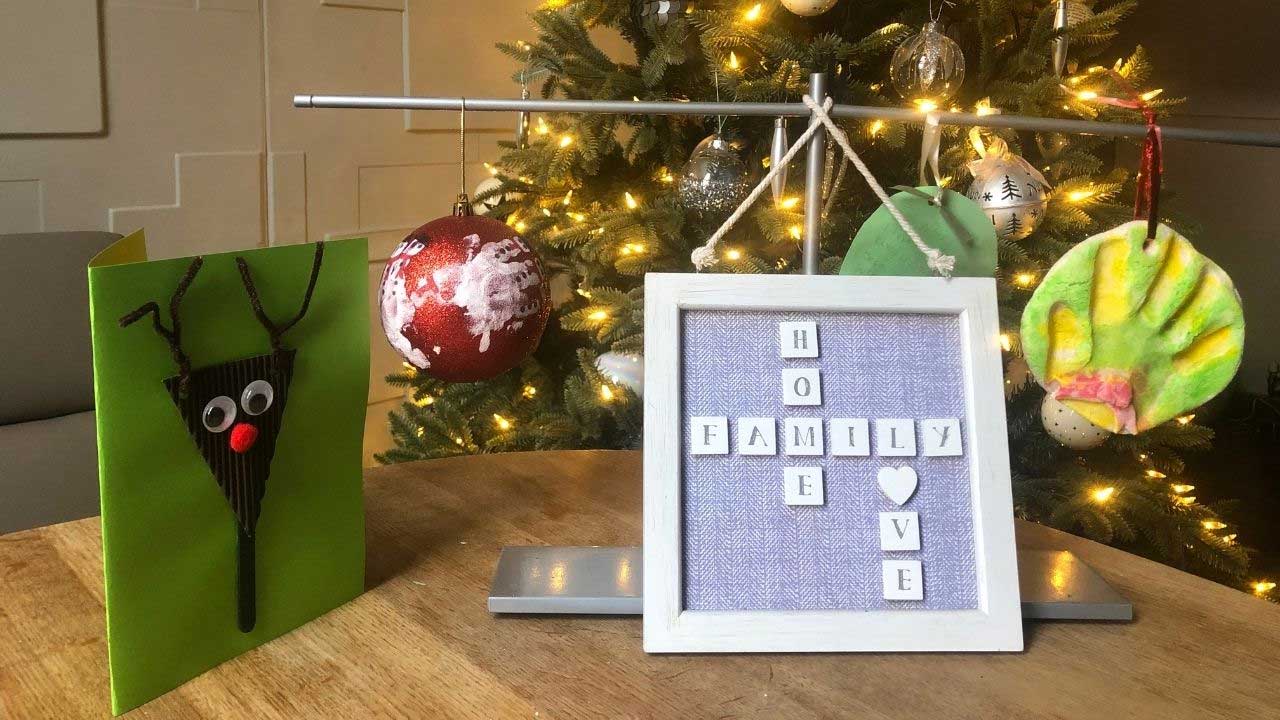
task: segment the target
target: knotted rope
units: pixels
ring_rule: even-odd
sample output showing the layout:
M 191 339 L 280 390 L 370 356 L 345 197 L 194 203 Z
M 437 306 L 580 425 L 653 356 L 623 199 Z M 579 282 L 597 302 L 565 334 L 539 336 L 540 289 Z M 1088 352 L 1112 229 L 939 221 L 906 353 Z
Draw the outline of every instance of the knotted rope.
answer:
M 699 271 L 717 262 L 715 248 L 722 239 L 743 216 L 766 189 L 774 178 L 808 142 L 819 127 L 824 127 L 840 147 L 918 250 L 926 256 L 928 267 L 938 275 L 949 277 L 955 266 L 955 257 L 944 254 L 925 243 L 898 208 L 894 206 L 886 192 L 853 148 L 847 136 L 831 119 L 828 114 L 833 102 L 829 97 L 820 105 L 807 95 L 802 99 L 818 122 L 812 123 L 783 156 L 779 162 L 772 164 L 769 171 L 738 207 L 709 238 L 705 244 L 693 250 L 690 259 Z

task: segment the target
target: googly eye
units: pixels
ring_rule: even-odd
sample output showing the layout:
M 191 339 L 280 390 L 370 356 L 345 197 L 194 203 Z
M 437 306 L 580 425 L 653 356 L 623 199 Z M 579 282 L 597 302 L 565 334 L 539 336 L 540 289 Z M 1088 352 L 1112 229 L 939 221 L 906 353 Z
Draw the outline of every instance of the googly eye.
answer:
M 250 415 L 259 415 L 271 407 L 274 397 L 274 390 L 270 383 L 264 380 L 255 380 L 247 385 L 244 389 L 241 396 L 241 406 Z
M 208 402 L 201 415 L 202 423 L 207 430 L 214 433 L 221 433 L 228 429 L 234 422 L 237 412 L 235 403 L 227 396 L 217 396 Z

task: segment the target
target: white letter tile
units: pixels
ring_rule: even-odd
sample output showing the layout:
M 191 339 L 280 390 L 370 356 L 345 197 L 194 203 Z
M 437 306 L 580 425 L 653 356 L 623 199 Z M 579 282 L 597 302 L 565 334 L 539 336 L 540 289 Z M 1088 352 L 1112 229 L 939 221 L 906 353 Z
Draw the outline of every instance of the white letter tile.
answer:
M 729 451 L 728 446 L 728 429 L 727 418 L 722 416 L 713 416 L 709 417 L 690 417 L 690 452 L 694 455 L 727 455 Z
M 786 504 L 790 506 L 801 506 L 820 505 L 824 504 L 823 472 L 821 467 L 785 467 L 784 472 L 784 499 Z
M 822 404 L 820 372 L 818 368 L 790 368 L 782 370 L 783 404 L 789 406 L 817 406 Z
M 914 420 L 910 419 L 877 419 L 875 423 L 876 429 L 876 451 L 879 456 L 900 457 L 910 457 L 916 455 L 916 444 Z
M 918 514 L 914 512 L 881 512 L 879 515 L 881 551 L 917 551 L 921 548 Z
M 743 417 L 738 419 L 737 432 L 738 453 L 742 455 L 765 456 L 771 456 L 777 454 L 776 431 L 776 422 L 774 418 Z
M 948 419 L 926 419 L 922 421 L 921 428 L 924 456 L 959 456 L 963 454 L 961 433 L 959 420 L 954 418 Z
M 916 560 L 882 560 L 883 595 L 885 600 L 923 600 L 923 582 L 921 561 Z
M 824 454 L 823 424 L 821 418 L 785 418 L 784 423 L 785 451 L 786 455 L 801 456 L 820 456 Z
M 831 453 L 836 456 L 868 456 L 870 452 L 868 420 L 864 418 L 833 418 L 830 422 L 830 431 Z
M 802 322 L 779 322 L 781 355 L 782 358 L 819 358 L 819 350 L 817 326 L 816 322 L 810 321 Z

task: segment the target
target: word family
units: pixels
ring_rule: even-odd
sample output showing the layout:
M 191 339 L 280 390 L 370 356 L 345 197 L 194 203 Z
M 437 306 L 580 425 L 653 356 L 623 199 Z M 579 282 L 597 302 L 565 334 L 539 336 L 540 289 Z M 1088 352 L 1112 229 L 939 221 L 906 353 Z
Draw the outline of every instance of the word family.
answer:
M 920 481 L 915 468 L 900 464 L 908 457 L 959 457 L 964 454 L 961 421 L 956 417 L 928 418 L 806 417 L 800 415 L 823 406 L 823 369 L 801 366 L 805 360 L 820 358 L 818 326 L 814 321 L 779 322 L 780 357 L 791 367 L 782 367 L 779 390 L 783 407 L 797 407 L 797 415 L 782 418 L 703 415 L 690 417 L 686 435 L 687 451 L 694 456 L 795 457 L 797 461 L 782 468 L 780 501 L 797 509 L 826 505 L 827 499 L 823 461 L 853 462 L 845 458 L 889 459 L 879 468 L 875 478 L 880 492 L 901 509 L 915 496 Z M 905 509 L 879 513 L 880 550 L 887 553 L 908 553 L 921 551 L 919 513 Z M 882 560 L 883 597 L 887 600 L 924 600 L 922 561 L 896 557 Z
M 736 417 L 736 442 L 731 443 L 730 418 L 723 416 L 696 416 L 690 418 L 689 450 L 692 455 L 729 455 L 733 446 L 738 454 L 746 456 L 801 456 L 868 457 L 872 455 L 871 430 L 873 421 L 866 418 L 832 418 L 824 422 L 821 418 L 789 417 L 782 420 L 782 441 L 779 447 L 777 419 L 768 417 Z M 957 418 L 924 419 L 919 422 L 920 448 L 917 443 L 917 421 L 909 418 L 874 419 L 875 438 L 873 454 L 883 457 L 945 457 L 962 455 L 960 424 Z

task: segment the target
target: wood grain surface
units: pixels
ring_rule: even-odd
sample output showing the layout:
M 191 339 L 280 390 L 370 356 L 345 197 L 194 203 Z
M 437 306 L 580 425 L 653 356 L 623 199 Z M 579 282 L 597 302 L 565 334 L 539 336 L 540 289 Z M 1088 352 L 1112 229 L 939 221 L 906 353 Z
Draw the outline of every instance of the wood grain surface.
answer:
M 127 715 L 142 718 L 619 718 L 986 718 L 1280 718 L 1280 607 L 1117 550 L 1024 522 L 1017 527 L 1023 548 L 1070 549 L 1134 601 L 1136 620 L 1130 624 L 1040 623 L 1027 625 L 1027 652 L 1013 655 L 930 654 L 694 656 L 647 656 L 642 652 L 640 618 L 493 616 L 486 611 L 487 587 L 503 544 L 638 544 L 641 538 L 639 453 L 585 451 L 477 456 L 367 470 L 368 593 L 294 632 L 235 659 Z M 95 518 L 0 536 L 0 719 L 87 718 L 109 716 L 99 523 Z

